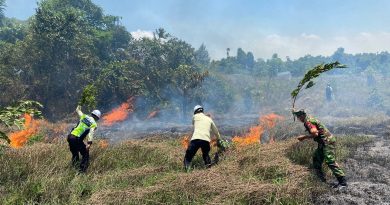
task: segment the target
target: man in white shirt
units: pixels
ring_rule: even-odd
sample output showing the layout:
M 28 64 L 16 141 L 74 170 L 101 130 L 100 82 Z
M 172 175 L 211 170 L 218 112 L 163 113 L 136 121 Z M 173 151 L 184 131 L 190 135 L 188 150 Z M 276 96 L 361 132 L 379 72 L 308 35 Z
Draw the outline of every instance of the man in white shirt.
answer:
M 201 148 L 202 152 L 203 159 L 207 168 L 211 166 L 211 160 L 209 155 L 211 138 L 210 135 L 213 134 L 220 140 L 220 135 L 216 126 L 211 118 L 207 116 L 203 113 L 204 110 L 202 106 L 196 105 L 194 108 L 194 115 L 192 121 L 194 127 L 194 131 L 192 136 L 191 141 L 188 147 L 185 155 L 184 164 L 186 170 L 189 170 L 190 166 L 192 160 L 199 148 Z

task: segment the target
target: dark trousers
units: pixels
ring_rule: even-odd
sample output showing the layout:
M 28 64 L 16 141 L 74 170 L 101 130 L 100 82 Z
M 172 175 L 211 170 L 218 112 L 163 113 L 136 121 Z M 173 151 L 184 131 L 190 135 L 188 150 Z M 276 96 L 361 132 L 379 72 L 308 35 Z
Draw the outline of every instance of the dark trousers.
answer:
M 209 155 L 210 149 L 210 144 L 208 141 L 196 139 L 191 141 L 189 146 L 187 150 L 186 151 L 184 162 L 185 167 L 187 168 L 189 167 L 192 160 L 199 148 L 201 148 L 202 152 L 202 156 L 205 164 L 208 168 L 211 164 L 211 160 Z
M 76 167 L 80 160 L 79 159 L 79 153 L 81 154 L 82 158 L 80 164 L 79 171 L 82 172 L 86 172 L 87 169 L 89 164 L 89 152 L 86 148 L 86 146 L 83 141 L 82 138 L 77 137 L 73 135 L 69 134 L 67 140 L 69 144 L 69 148 L 72 154 L 72 165 Z

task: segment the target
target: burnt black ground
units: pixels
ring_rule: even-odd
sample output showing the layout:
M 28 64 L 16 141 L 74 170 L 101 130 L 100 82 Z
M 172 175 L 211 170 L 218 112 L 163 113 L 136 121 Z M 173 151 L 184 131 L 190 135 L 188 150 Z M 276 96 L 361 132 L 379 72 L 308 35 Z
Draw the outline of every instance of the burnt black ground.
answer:
M 331 204 L 335 205 L 348 204 L 390 204 L 390 174 L 389 170 L 390 166 L 390 137 L 381 136 L 383 137 L 374 136 L 373 142 L 358 148 L 352 158 L 346 160 L 344 164 L 349 184 L 348 188 L 341 191 L 337 190 L 333 190 L 328 193 L 317 198 L 314 202 L 316 204 Z

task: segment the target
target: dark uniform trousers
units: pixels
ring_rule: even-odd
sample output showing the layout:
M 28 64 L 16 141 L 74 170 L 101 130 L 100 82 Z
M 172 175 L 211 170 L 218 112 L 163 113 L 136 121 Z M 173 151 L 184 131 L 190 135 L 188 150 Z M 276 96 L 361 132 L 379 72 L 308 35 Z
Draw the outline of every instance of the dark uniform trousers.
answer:
M 205 164 L 208 168 L 211 164 L 211 160 L 209 154 L 211 147 L 210 149 L 210 144 L 208 141 L 197 139 L 193 140 L 191 140 L 190 144 L 187 150 L 186 151 L 184 162 L 185 167 L 189 167 L 192 160 L 199 148 L 201 148 L 202 152 L 202 156 Z
M 79 171 L 82 172 L 86 172 L 89 162 L 89 152 L 86 148 L 86 146 L 84 142 L 82 137 L 77 137 L 71 134 L 69 134 L 67 140 L 69 144 L 69 148 L 72 154 L 72 165 L 76 167 L 79 161 L 80 161 L 79 156 L 80 153 L 82 157 L 80 164 Z

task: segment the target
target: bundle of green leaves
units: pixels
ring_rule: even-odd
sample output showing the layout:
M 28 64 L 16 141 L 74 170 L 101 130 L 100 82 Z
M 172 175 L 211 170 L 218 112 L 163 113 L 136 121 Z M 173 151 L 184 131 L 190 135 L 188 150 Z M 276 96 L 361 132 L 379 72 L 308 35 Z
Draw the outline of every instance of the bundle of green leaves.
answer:
M 97 89 L 95 85 L 91 84 L 92 85 L 87 85 L 84 89 L 82 93 L 81 98 L 79 102 L 80 107 L 81 106 L 84 106 L 90 111 L 96 107 L 97 103 L 96 99 L 97 93 L 98 95 Z

